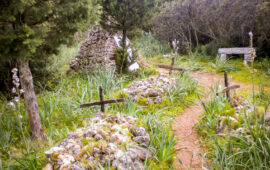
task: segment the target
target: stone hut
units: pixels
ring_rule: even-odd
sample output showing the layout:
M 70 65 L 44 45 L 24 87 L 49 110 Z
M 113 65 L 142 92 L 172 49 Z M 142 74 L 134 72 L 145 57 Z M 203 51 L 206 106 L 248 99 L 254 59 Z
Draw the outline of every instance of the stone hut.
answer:
M 68 72 L 73 71 L 71 70 L 77 71 L 81 69 L 85 69 L 92 73 L 97 66 L 100 68 L 110 68 L 110 67 L 114 68 L 115 66 L 114 55 L 114 51 L 117 46 L 117 45 L 114 39 L 114 35 L 104 30 L 99 26 L 94 26 L 92 30 L 90 30 L 87 37 L 83 42 L 80 47 L 79 51 L 75 58 L 75 59 L 70 62 L 70 67 L 68 71 Z

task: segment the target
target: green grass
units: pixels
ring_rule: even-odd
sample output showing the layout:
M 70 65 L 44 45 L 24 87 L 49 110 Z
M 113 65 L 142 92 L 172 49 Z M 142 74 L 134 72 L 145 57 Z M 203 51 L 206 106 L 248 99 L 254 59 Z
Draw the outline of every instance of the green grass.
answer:
M 175 62 L 175 66 L 183 68 L 187 71 L 196 71 L 209 72 L 213 72 L 217 74 L 222 74 L 223 71 L 227 71 L 232 79 L 239 80 L 237 81 L 248 83 L 252 83 L 252 81 L 249 70 L 243 63 L 243 59 L 241 58 L 227 60 L 226 62 L 221 62 L 218 58 L 216 59 L 212 59 L 201 54 L 192 54 L 192 56 L 180 55 L 177 56 Z M 260 59 L 254 61 L 254 69 L 255 67 L 256 71 L 254 74 L 254 84 L 257 85 L 263 85 L 269 87 L 270 87 L 270 73 L 269 69 L 270 61 L 265 59 L 266 60 L 258 60 Z M 156 57 L 147 58 L 150 60 L 155 63 L 161 63 L 170 65 L 171 63 L 171 59 L 169 58 L 165 58 L 162 56 L 154 56 Z
M 79 108 L 80 104 L 93 101 L 98 99 L 98 87 L 102 86 L 104 90 L 105 99 L 123 97 L 127 96 L 120 91 L 127 86 L 133 81 L 146 78 L 152 75 L 158 75 L 154 69 L 143 69 L 128 75 L 120 75 L 115 74 L 114 70 L 108 70 L 104 72 L 97 72 L 90 74 L 84 72 L 78 73 L 73 73 L 67 76 L 64 72 L 67 70 L 69 61 L 74 57 L 78 49 L 78 46 L 69 48 L 62 45 L 60 54 L 53 57 L 54 64 L 49 68 L 57 73 L 54 81 L 48 80 L 47 87 L 37 95 L 37 97 L 43 130 L 46 135 L 46 140 L 40 142 L 32 141 L 30 135 L 30 129 L 28 116 L 23 101 L 18 104 L 16 110 L 7 105 L 9 101 L 3 97 L 0 104 L 0 169 L 40 169 L 45 165 L 46 161 L 44 151 L 58 143 L 66 137 L 69 132 L 86 125 L 87 119 L 95 114 L 99 111 L 99 107 L 92 107 L 83 109 Z M 178 83 L 172 91 L 168 91 L 163 97 L 163 102 L 160 104 L 153 104 L 147 107 L 141 105 L 132 101 L 121 104 L 113 104 L 106 107 L 107 112 L 113 114 L 128 114 L 138 118 L 138 125 L 144 126 L 149 132 L 151 140 L 150 148 L 155 159 L 145 161 L 147 169 L 154 169 L 158 168 L 167 169 L 171 167 L 174 159 L 176 141 L 171 131 L 172 118 L 195 100 L 197 95 L 197 83 L 186 74 L 175 74 Z
M 164 43 L 160 42 L 153 38 L 151 34 L 145 34 L 145 35 L 141 37 L 136 39 L 137 40 L 133 40 L 133 45 L 134 43 L 135 48 L 139 50 L 139 54 L 142 55 L 147 58 L 150 57 L 154 57 L 158 56 L 163 57 L 164 54 L 168 54 L 172 51 L 171 50 L 170 46 L 166 43 Z
M 270 102 L 270 95 L 266 95 L 263 92 L 255 92 L 255 101 L 253 102 L 253 95 L 247 95 L 248 102 L 250 106 L 256 105 L 256 111 L 248 114 L 244 110 L 237 116 L 233 107 L 232 108 L 225 96 L 215 96 L 215 90 L 213 90 L 212 94 L 207 101 L 201 101 L 205 112 L 202 114 L 198 124 L 196 126 L 198 132 L 202 137 L 202 143 L 206 148 L 206 155 L 211 161 L 212 166 L 215 169 L 269 169 L 270 151 L 269 142 L 270 134 L 265 125 L 264 116 L 268 109 Z M 227 124 L 223 133 L 217 133 L 216 129 L 222 116 L 229 117 L 233 117 L 237 120 L 237 124 L 228 121 L 224 122 Z M 243 127 L 242 133 L 234 131 L 241 126 Z M 262 93 L 265 95 L 259 95 Z

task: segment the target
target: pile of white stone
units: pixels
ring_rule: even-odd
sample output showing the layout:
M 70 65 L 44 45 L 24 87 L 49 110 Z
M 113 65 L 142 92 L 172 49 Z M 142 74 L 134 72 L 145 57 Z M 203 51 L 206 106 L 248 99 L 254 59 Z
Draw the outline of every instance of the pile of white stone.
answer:
M 176 79 L 164 74 L 161 74 L 157 76 L 153 76 L 148 78 L 133 82 L 128 88 L 123 89 L 123 91 L 132 96 L 132 98 L 136 101 L 140 98 L 147 98 L 147 104 L 156 103 L 160 103 L 161 101 L 162 94 L 163 94 L 171 88 L 172 88 L 176 81 Z
M 220 117 L 219 120 L 218 126 L 216 128 L 216 132 L 217 134 L 224 133 L 232 132 L 239 133 L 248 133 L 249 130 L 246 126 L 245 128 L 244 120 L 243 120 L 245 116 L 250 117 L 250 116 L 254 116 L 254 107 L 246 102 L 241 102 L 241 103 L 234 107 L 234 109 L 235 113 L 233 115 L 223 116 Z M 266 129 L 270 130 L 270 112 L 268 112 L 264 115 L 264 119 L 265 123 L 264 125 Z M 264 113 L 260 113 L 259 114 L 257 110 L 256 115 L 258 118 L 259 116 L 258 120 L 261 120 L 261 118 Z M 245 98 L 242 98 L 242 100 L 245 100 Z
M 44 153 L 50 159 L 45 169 L 58 169 L 62 170 L 69 169 L 75 170 L 94 169 L 113 167 L 120 170 L 124 170 L 128 169 L 133 170 L 140 170 L 144 169 L 144 161 L 151 158 L 151 154 L 148 148 L 150 139 L 144 127 L 136 127 L 135 123 L 136 119 L 127 115 L 109 115 L 99 114 L 95 117 L 89 119 L 88 126 L 78 129 L 74 132 L 69 133 L 66 139 L 63 140 L 58 146 L 54 147 Z

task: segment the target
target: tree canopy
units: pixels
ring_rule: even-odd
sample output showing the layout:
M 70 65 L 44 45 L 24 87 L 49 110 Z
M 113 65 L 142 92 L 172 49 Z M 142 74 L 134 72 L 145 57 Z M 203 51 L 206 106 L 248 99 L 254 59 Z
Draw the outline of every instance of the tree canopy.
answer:
M 43 133 L 41 125 L 38 107 L 35 94 L 32 73 L 29 65 L 29 61 L 34 60 L 42 60 L 47 58 L 52 54 L 58 53 L 57 52 L 59 45 L 69 42 L 74 34 L 78 29 L 81 22 L 86 21 L 89 13 L 89 0 L 57 0 L 53 1 L 47 0 L 42 1 L 38 0 L 2 0 L 0 3 L 0 54 L 1 60 L 15 60 L 19 69 L 21 86 L 24 91 L 24 97 L 29 118 L 32 137 L 39 140 L 43 138 Z

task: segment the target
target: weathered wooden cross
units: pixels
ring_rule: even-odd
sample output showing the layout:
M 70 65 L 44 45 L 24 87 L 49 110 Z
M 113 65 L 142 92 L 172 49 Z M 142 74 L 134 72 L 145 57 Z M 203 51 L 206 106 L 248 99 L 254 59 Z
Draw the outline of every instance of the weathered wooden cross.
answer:
M 182 71 L 184 70 L 182 68 L 174 67 L 175 59 L 176 54 L 177 56 L 178 46 L 178 42 L 175 38 L 174 42 L 173 40 L 172 43 L 174 49 L 174 53 L 172 59 L 172 61 L 170 66 L 168 65 L 161 65 L 163 64 L 156 65 L 160 68 L 169 69 L 170 71 L 169 70 L 169 75 L 171 75 L 173 70 Z
M 169 69 L 170 70 L 169 73 L 171 75 L 173 70 L 182 71 L 183 71 L 183 69 L 178 67 L 174 67 L 175 59 L 175 57 L 173 57 L 172 60 L 171 65 L 166 65 L 160 64 L 156 65 L 160 68 Z
M 99 88 L 99 93 L 100 101 L 90 102 L 92 103 L 87 103 L 80 105 L 80 108 L 90 107 L 91 106 L 100 105 L 101 107 L 101 112 L 103 112 L 104 114 L 105 110 L 105 104 L 109 104 L 116 103 L 124 102 L 125 100 L 122 98 L 118 99 L 104 100 L 103 94 L 103 90 L 101 86 Z
M 217 96 L 221 93 L 226 93 L 226 97 L 228 98 L 229 102 L 231 102 L 230 94 L 230 90 L 236 89 L 241 87 L 239 86 L 241 85 L 233 85 L 229 86 L 229 84 L 228 75 L 226 71 L 224 73 L 224 79 L 225 87 L 221 92 L 217 92 L 216 94 Z

